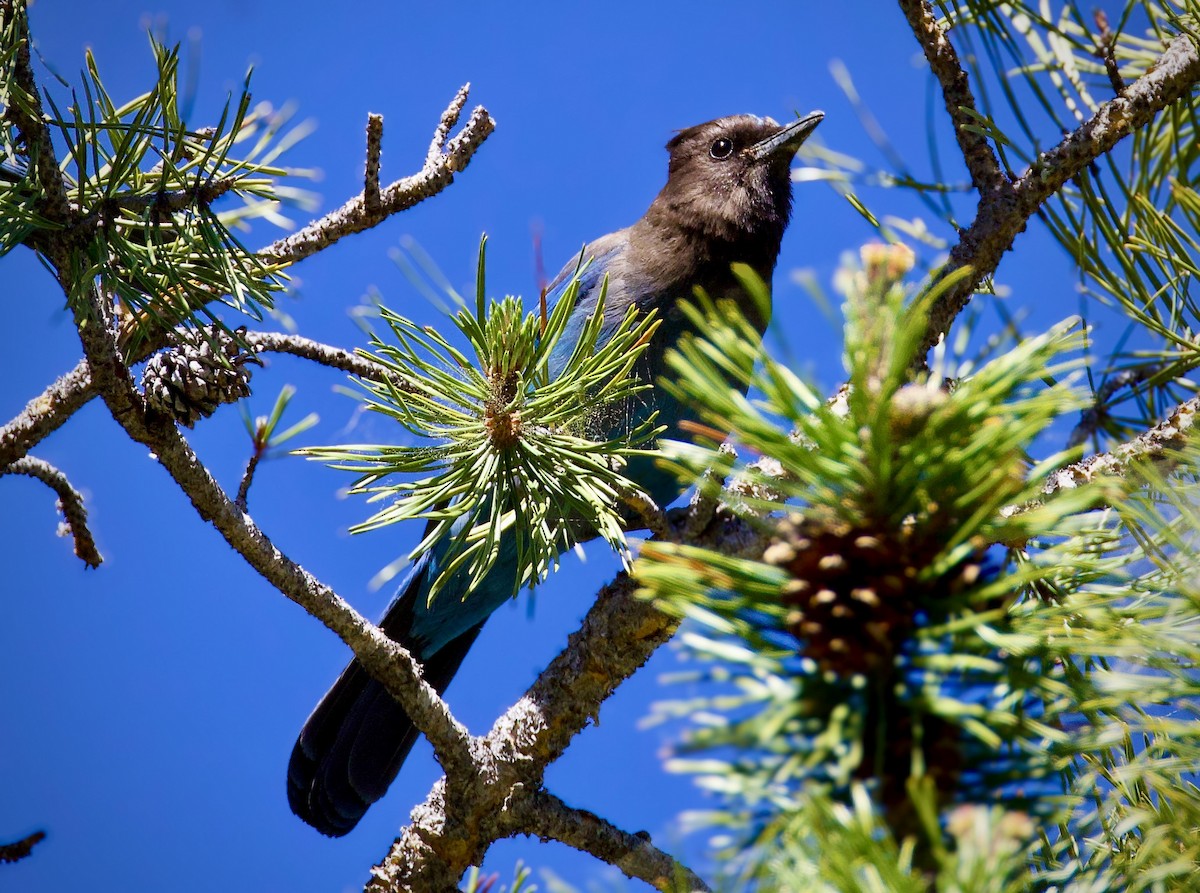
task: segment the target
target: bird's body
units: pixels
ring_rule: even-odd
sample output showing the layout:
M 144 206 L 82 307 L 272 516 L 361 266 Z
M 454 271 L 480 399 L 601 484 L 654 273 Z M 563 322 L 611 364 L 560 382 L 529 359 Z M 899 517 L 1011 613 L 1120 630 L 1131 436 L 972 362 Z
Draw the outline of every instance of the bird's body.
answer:
M 631 305 L 643 313 L 654 309 L 662 321 L 641 357 L 637 372 L 642 381 L 653 382 L 665 371 L 665 353 L 688 330 L 677 303 L 701 287 L 713 298 L 732 298 L 761 333 L 767 322 L 762 309 L 743 292 L 730 268 L 733 263 L 746 263 L 769 284 L 791 208 L 790 163 L 795 151 L 823 116 L 816 113 L 782 127 L 770 120 L 746 115 L 720 119 L 682 131 L 667 145 L 671 155 L 668 182 L 645 215 L 633 225 L 592 242 L 582 252 L 591 261 L 582 273 L 576 307 L 550 360 L 551 376 L 561 372 L 607 280 L 603 343 Z M 289 803 L 300 817 L 326 835 L 339 836 L 351 830 L 371 803 L 384 794 L 418 735 L 402 708 L 353 661 L 309 717 L 293 751 L 288 774 Z M 468 594 L 453 578 L 432 605 L 427 597 L 450 538 L 445 538 L 414 564 L 380 625 L 386 634 L 409 649 L 421 661 L 426 680 L 440 692 L 446 688 L 487 617 L 511 596 L 516 570 L 515 547 L 507 542 L 487 577 Z M 686 409 L 658 387 L 638 394 L 599 425 L 596 437 L 619 436 L 654 413 L 670 435 Z M 668 504 L 679 494 L 676 479 L 644 458 L 634 458 L 625 472 L 658 504 Z M 577 268 L 572 261 L 548 288 L 548 301 L 558 300 Z

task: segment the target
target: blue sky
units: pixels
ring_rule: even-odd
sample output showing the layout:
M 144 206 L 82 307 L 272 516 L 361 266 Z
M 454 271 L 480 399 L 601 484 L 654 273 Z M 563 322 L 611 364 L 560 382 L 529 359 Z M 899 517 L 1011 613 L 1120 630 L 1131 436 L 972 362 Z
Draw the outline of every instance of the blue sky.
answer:
M 171 39 L 199 39 L 196 126 L 206 124 L 252 64 L 255 99 L 295 104 L 319 129 L 285 159 L 296 167 L 320 169 L 321 211 L 334 208 L 361 187 L 365 116 L 384 114 L 384 181 L 418 170 L 440 111 L 466 80 L 499 128 L 448 192 L 293 269 L 294 296 L 281 303 L 305 335 L 348 348 L 364 342 L 349 313 L 374 288 L 394 310 L 435 325 L 440 316 L 388 257 L 404 237 L 414 239 L 459 289 L 470 288 L 479 236 L 489 234 L 489 283 L 494 293 L 536 294 L 532 231 L 541 230 L 549 275 L 588 240 L 634 221 L 666 177 L 664 144 L 676 129 L 739 111 L 784 118 L 819 107 L 828 114 L 817 135 L 833 149 L 882 163 L 829 67 L 841 59 L 874 113 L 919 177 L 930 175 L 926 130 L 929 80 L 915 42 L 892 4 L 660 3 L 397 4 L 349 2 L 319 7 L 265 0 L 40 2 L 31 13 L 40 54 L 72 83 L 92 47 L 111 95 L 129 98 L 149 86 L 153 70 L 146 25 L 164 21 Z M 0 842 L 43 827 L 50 835 L 29 860 L 0 868 L 0 887 L 30 891 L 61 890 L 68 870 L 93 890 L 357 890 L 439 772 L 423 742 L 388 795 L 347 839 L 325 840 L 290 814 L 283 789 L 287 758 L 300 724 L 349 656 L 341 641 L 258 578 L 195 513 L 144 449 L 131 443 L 96 401 L 34 452 L 63 469 L 84 492 L 105 565 L 87 572 L 58 537 L 52 494 L 28 478 L 0 478 L 0 549 L 4 570 L 0 632 Z M 637 728 L 652 701 L 676 694 L 657 681 L 675 660 L 666 648 L 612 699 L 546 779 L 552 791 L 672 850 L 696 853 L 671 823 L 676 813 L 708 803 L 687 778 L 666 774 L 659 762 L 670 731 Z M 368 579 L 416 542 L 417 526 L 352 537 L 346 531 L 369 507 L 337 493 L 347 479 L 315 463 L 283 457 L 262 466 L 249 499 L 253 516 L 281 548 L 371 616 L 379 615 L 391 593 L 368 591 Z M 482 733 L 561 647 L 615 563 L 594 549 L 587 565 L 569 558 L 557 580 L 494 616 L 449 693 L 452 708 L 474 731 Z M 801 183 L 776 277 L 773 344 L 829 389 L 839 382 L 840 332 L 791 276 L 804 268 L 827 290 L 840 256 L 874 237 L 862 217 L 825 185 Z M 0 332 L 0 416 L 7 419 L 78 359 L 80 348 L 60 295 L 30 252 L 20 250 L 0 261 L 8 321 Z M 254 379 L 253 413 L 266 413 L 285 382 L 299 387 L 293 417 L 316 410 L 322 421 L 302 442 L 386 441 L 399 435 L 381 419 L 355 417 L 353 402 L 333 392 L 345 376 L 275 356 Z M 1025 262 L 1001 268 L 1013 308 L 1036 308 L 1028 326 L 1037 330 L 1077 310 L 1070 266 L 1035 227 L 1017 243 Z M 614 873 L 562 846 L 517 839 L 494 846 L 486 865 L 507 880 L 518 857 L 580 885 Z M 250 448 L 236 409 L 225 407 L 189 436 L 223 485 L 234 492 Z M 911 196 L 864 192 L 876 212 L 919 214 Z M 278 235 L 263 226 L 245 237 L 255 247 Z M 957 160 L 939 117 L 942 158 Z

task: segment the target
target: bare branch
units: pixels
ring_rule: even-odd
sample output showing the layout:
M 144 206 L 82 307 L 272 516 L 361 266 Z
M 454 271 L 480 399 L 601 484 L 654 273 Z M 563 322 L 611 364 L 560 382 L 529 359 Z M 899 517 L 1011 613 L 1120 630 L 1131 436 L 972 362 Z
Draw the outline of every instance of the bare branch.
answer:
M 459 118 L 469 96 L 470 86 L 469 82 L 461 87 L 441 116 L 432 138 L 427 154 L 425 164 L 426 169 L 435 166 L 440 158 L 446 154 L 449 135 Z
M 1193 438 L 1200 409 L 1200 395 L 1178 405 L 1166 419 L 1144 433 L 1106 453 L 1098 454 L 1059 470 L 1048 478 L 1042 491 L 1048 496 L 1060 490 L 1075 488 L 1101 476 L 1124 476 L 1133 463 L 1152 462 L 1167 470 L 1175 463 L 1172 453 L 1182 450 Z
M 256 449 L 247 462 L 247 466 L 242 477 L 234 503 L 237 508 L 243 512 L 248 512 L 248 492 L 258 465 L 263 455 L 261 451 Z
M 986 137 L 977 131 L 978 119 L 972 115 L 977 110 L 967 74 L 959 62 L 956 52 L 939 23 L 929 0 L 900 0 L 900 5 L 942 89 L 945 107 L 953 126 L 956 138 L 975 187 L 982 197 L 1011 189 L 1011 185 Z
M 1148 123 L 1156 114 L 1191 91 L 1200 80 L 1200 55 L 1188 34 L 1177 37 L 1147 73 L 1126 88 L 1123 94 L 1102 105 L 1093 117 L 1067 136 L 1057 147 L 1041 155 L 1013 186 L 983 196 L 974 222 L 961 235 L 945 267 L 937 274 L 942 278 L 959 268 L 970 267 L 973 272 L 941 293 L 930 312 L 926 336 L 919 353 L 921 357 L 946 333 L 981 281 L 994 273 L 1001 259 L 1038 208 L 1067 182 L 1134 130 Z
M 24 455 L 63 424 L 96 395 L 86 361 L 82 359 L 74 369 L 62 376 L 42 393 L 30 401 L 22 412 L 0 428 L 0 469 Z
M 39 830 L 18 841 L 7 844 L 0 844 L 0 863 L 11 863 L 19 861 L 27 857 L 32 853 L 33 847 L 45 839 L 46 835 L 44 831 Z
M 653 845 L 648 833 L 630 834 L 588 811 L 571 807 L 555 796 L 543 790 L 525 797 L 515 797 L 509 806 L 509 811 L 525 833 L 534 835 L 544 841 L 555 840 L 592 855 L 604 862 L 618 868 L 629 878 L 641 880 L 665 893 L 707 893 L 711 889 L 695 873 Z
M 88 567 L 97 568 L 103 561 L 87 523 L 87 513 L 82 496 L 72 485 L 64 473 L 46 461 L 25 455 L 0 469 L 0 474 L 19 474 L 35 478 L 50 487 L 59 497 L 57 506 L 63 517 L 66 530 L 74 539 L 75 553 Z
M 466 85 L 459 92 L 442 116 L 434 137 L 435 153 L 433 145 L 421 171 L 391 184 L 382 192 L 380 206 L 374 211 L 368 210 L 365 195 L 356 196 L 338 209 L 313 222 L 298 232 L 275 242 L 258 252 L 258 257 L 269 263 L 289 264 L 315 254 L 344 237 L 371 228 L 390 215 L 403 211 L 440 192 L 452 183 L 455 174 L 465 169 L 477 149 L 494 130 L 496 124 L 483 107 L 477 107 L 462 130 L 449 140 L 444 137 L 457 121 L 467 95 Z
M 245 343 L 256 353 L 272 352 L 289 354 L 315 362 L 328 367 L 345 371 L 360 377 L 378 380 L 387 371 L 372 359 L 359 354 L 296 335 L 273 332 L 247 332 L 244 336 Z
M 88 307 L 76 310 L 76 325 L 99 393 L 113 417 L 135 441 L 148 447 L 190 500 L 201 517 L 214 525 L 227 541 L 265 579 L 336 633 L 352 650 L 363 667 L 393 695 L 429 740 L 447 771 L 473 772 L 470 754 L 471 735 L 457 721 L 435 691 L 422 678 L 419 666 L 409 653 L 363 617 L 333 591 L 285 555 L 231 501 L 191 449 L 174 424 L 163 419 L 151 419 L 128 371 L 119 355 L 110 308 L 93 287 L 88 293 Z
M 380 180 L 380 160 L 383 129 L 383 119 L 381 115 L 371 113 L 368 117 L 366 137 L 366 158 L 363 195 L 365 210 L 369 213 L 377 213 L 381 203 Z

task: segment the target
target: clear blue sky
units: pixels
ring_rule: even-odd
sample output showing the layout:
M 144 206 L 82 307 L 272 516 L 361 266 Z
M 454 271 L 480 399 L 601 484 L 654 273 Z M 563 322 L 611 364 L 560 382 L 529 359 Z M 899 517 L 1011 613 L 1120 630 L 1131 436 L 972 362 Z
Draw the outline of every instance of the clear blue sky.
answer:
M 363 342 L 348 313 L 374 287 L 391 306 L 425 323 L 439 316 L 387 257 L 403 236 L 415 239 L 460 289 L 470 287 L 480 233 L 490 234 L 490 286 L 495 293 L 536 293 L 531 228 L 542 227 L 549 274 L 588 241 L 641 215 L 666 176 L 664 144 L 676 129 L 738 111 L 785 117 L 819 107 L 828 113 L 818 137 L 832 148 L 881 162 L 829 70 L 832 59 L 843 59 L 866 100 L 918 175 L 930 175 L 926 137 L 928 74 L 899 12 L 891 3 L 638 3 L 418 4 L 346 2 L 318 6 L 265 0 L 44 2 L 31 11 L 39 52 L 73 83 L 90 46 L 114 97 L 129 97 L 148 87 L 153 73 L 145 26 L 162 18 L 173 40 L 195 33 L 201 42 L 196 125 L 203 125 L 253 64 L 255 98 L 294 104 L 320 128 L 286 159 L 295 166 L 321 168 L 322 211 L 335 207 L 361 187 L 366 113 L 385 115 L 383 175 L 389 181 L 419 168 L 438 115 L 464 81 L 498 121 L 498 129 L 449 192 L 294 268 L 295 298 L 282 301 L 305 335 L 350 348 Z M 98 891 L 357 890 L 439 772 L 426 745 L 420 745 L 389 794 L 347 839 L 326 840 L 291 815 L 285 799 L 284 771 L 297 730 L 349 655 L 338 639 L 256 576 L 193 511 L 144 449 L 131 443 L 96 401 L 35 451 L 83 488 L 105 565 L 87 572 L 57 537 L 53 495 L 28 478 L 0 478 L 0 704 L 0 842 L 44 827 L 48 838 L 25 863 L 0 867 L 0 889 L 55 892 L 72 882 Z M 667 649 L 616 695 L 547 778 L 552 791 L 633 831 L 647 829 L 663 847 L 683 851 L 672 817 L 707 803 L 689 781 L 659 768 L 669 731 L 636 728 L 653 700 L 677 694 L 657 682 L 675 660 Z M 315 463 L 285 457 L 262 466 L 251 495 L 251 512 L 280 547 L 372 617 L 380 613 L 391 593 L 368 591 L 371 575 L 415 543 L 415 527 L 352 537 L 345 531 L 369 509 L 337 494 L 347 479 Z M 449 694 L 453 710 L 479 733 L 519 695 L 565 640 L 614 565 L 598 552 L 586 566 L 568 559 L 561 577 L 492 619 Z M 873 238 L 861 216 L 823 184 L 800 184 L 775 283 L 775 342 L 827 388 L 839 382 L 840 333 L 790 276 L 806 267 L 827 290 L 840 255 Z M 51 281 L 29 251 L 18 251 L 0 262 L 8 323 L 0 330 L 0 417 L 9 418 L 80 356 L 78 340 Z M 385 441 L 396 436 L 381 419 L 354 418 L 354 403 L 332 391 L 344 376 L 276 356 L 254 379 L 253 412 L 265 413 L 284 382 L 298 385 L 295 417 L 312 408 L 322 420 L 303 442 Z M 1037 232 L 1020 237 L 1027 270 L 1001 268 L 1015 307 L 1036 307 L 1033 329 L 1077 311 L 1067 261 Z M 507 880 L 518 857 L 578 884 L 606 876 L 598 864 L 561 846 L 516 839 L 494 846 L 486 865 Z M 234 491 L 250 448 L 236 409 L 227 407 L 189 436 L 222 483 Z M 876 210 L 910 216 L 920 209 L 910 197 L 865 193 Z M 263 227 L 246 237 L 253 247 L 277 234 Z M 943 129 L 942 158 L 956 159 Z

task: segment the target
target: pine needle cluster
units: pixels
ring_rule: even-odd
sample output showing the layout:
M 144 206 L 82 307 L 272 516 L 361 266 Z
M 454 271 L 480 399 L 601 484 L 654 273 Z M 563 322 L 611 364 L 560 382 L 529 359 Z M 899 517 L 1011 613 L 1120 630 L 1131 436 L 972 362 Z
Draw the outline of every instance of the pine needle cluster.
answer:
M 386 505 L 352 530 L 357 533 L 416 518 L 429 521 L 424 537 L 408 556 L 409 561 L 444 541 L 449 555 L 431 589 L 431 598 L 455 577 L 465 597 L 487 574 L 505 548 L 514 550 L 519 571 L 513 583 L 513 594 L 528 582 L 539 583 L 558 565 L 559 553 L 597 535 L 625 556 L 622 510 L 626 496 L 641 492 L 623 473 L 626 459 L 659 432 L 652 418 L 634 424 L 617 436 L 597 436 L 593 418 L 610 416 L 609 408 L 628 400 L 648 386 L 634 375 L 634 367 L 659 321 L 651 314 L 638 316 L 632 309 L 604 340 L 604 291 L 573 344 L 563 340 L 578 297 L 580 268 L 550 312 L 525 311 L 519 298 L 486 299 L 483 247 L 481 243 L 475 307 L 461 307 L 450 319 L 472 352 L 465 353 L 432 328 L 422 327 L 387 309 L 381 311 L 392 340 L 373 338 L 372 351 L 362 353 L 379 364 L 380 376 L 359 379 L 367 407 L 396 421 L 419 445 L 356 444 L 309 448 L 299 452 L 358 475 L 350 490 Z M 556 351 L 569 357 L 554 376 L 551 361 Z
M 911 295 L 901 282 L 912 261 L 906 248 L 874 246 L 863 251 L 863 266 L 844 272 L 848 391 L 833 404 L 769 357 L 747 378 L 749 398 L 719 385 L 720 377 L 744 365 L 757 348 L 732 309 L 704 301 L 689 310 L 708 339 L 687 342 L 673 359 L 676 390 L 692 402 L 705 426 L 735 432 L 737 454 L 770 456 L 779 464 L 741 462 L 712 442 L 663 446 L 681 477 L 703 488 L 736 477 L 739 500 L 727 507 L 760 524 L 770 543 L 759 558 L 736 557 L 688 545 L 648 542 L 634 569 L 648 596 L 690 621 L 683 635 L 684 649 L 705 668 L 679 678 L 702 686 L 698 698 L 661 704 L 656 718 L 688 721 L 673 767 L 694 773 L 729 805 L 711 818 L 771 840 L 796 821 L 818 842 L 830 817 L 867 808 L 875 827 L 917 851 L 905 857 L 917 876 L 948 865 L 956 845 L 945 844 L 948 815 L 969 804 L 994 804 L 1038 829 L 1039 853 L 1020 845 L 1018 862 L 1078 872 L 1107 850 L 1077 837 L 1082 826 L 1103 832 L 1114 814 L 1128 815 L 1133 792 L 1111 787 L 1157 747 L 1190 747 L 1197 736 L 1147 710 L 1131 713 L 1130 704 L 1173 704 L 1191 717 L 1193 646 L 1178 641 L 1180 623 L 1195 624 L 1193 561 L 1181 561 L 1194 511 L 1179 481 L 1146 489 L 1148 470 L 1133 482 L 1102 481 L 1042 501 L 1045 478 L 1069 457 L 1064 453 L 1033 465 L 1027 451 L 1056 419 L 1079 410 L 1083 398 L 1073 380 L 1085 336 L 1074 319 L 1025 341 L 964 377 L 950 382 L 944 350 L 931 371 L 911 371 L 930 293 Z M 1163 799 L 1187 790 L 1180 773 L 1157 779 Z M 1144 688 L 1136 697 L 1126 688 L 1136 676 Z M 777 845 L 751 853 L 779 855 Z
M 96 59 L 89 53 L 81 76 L 82 94 L 72 90 L 69 103 L 45 92 L 47 123 L 62 161 L 59 166 L 67 207 L 61 210 L 67 222 L 46 218 L 44 184 L 39 181 L 37 149 L 20 142 L 10 113 L 0 127 L 0 256 L 22 244 L 39 245 L 38 232 L 71 227 L 68 280 L 76 290 L 96 288 L 120 302 L 127 346 L 133 347 L 147 329 L 157 331 L 184 323 L 216 322 L 211 302 L 222 303 L 257 320 L 283 286 L 280 265 L 267 262 L 244 247 L 233 231 L 258 217 L 282 224 L 281 202 L 307 203 L 307 194 L 278 182 L 285 176 L 304 173 L 279 166 L 279 156 L 307 133 L 305 125 L 286 130 L 289 114 L 252 104 L 248 76 L 238 96 L 230 98 L 212 126 L 194 128 L 185 120 L 179 46 L 168 47 L 151 34 L 150 47 L 156 69 L 153 88 L 124 103 L 112 97 L 104 85 Z M 0 34 L 0 107 L 37 117 L 30 98 L 18 87 L 17 66 L 29 63 L 24 6 L 17 3 Z M 68 294 L 69 301 L 85 303 L 81 294 Z

